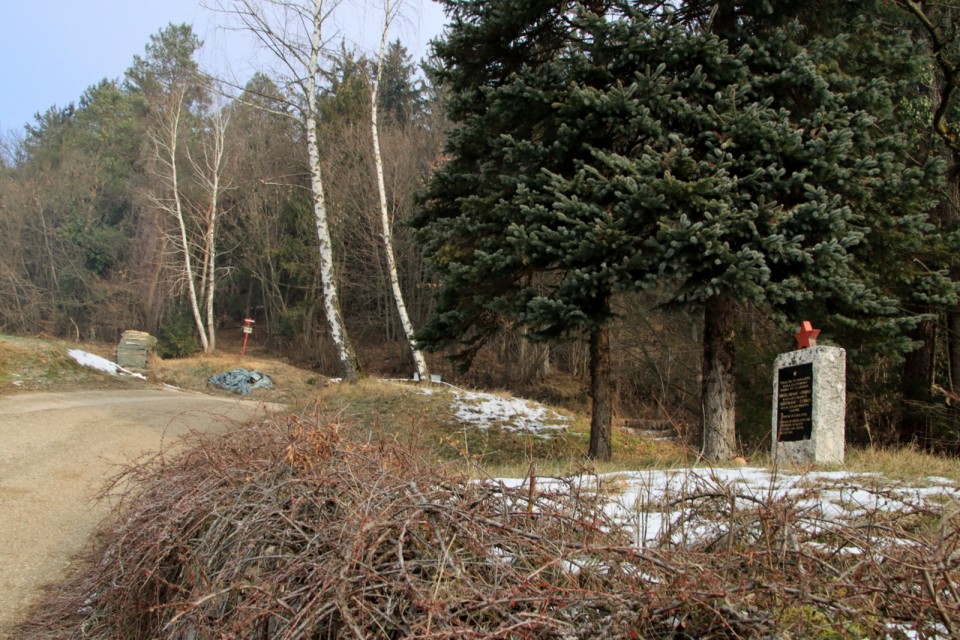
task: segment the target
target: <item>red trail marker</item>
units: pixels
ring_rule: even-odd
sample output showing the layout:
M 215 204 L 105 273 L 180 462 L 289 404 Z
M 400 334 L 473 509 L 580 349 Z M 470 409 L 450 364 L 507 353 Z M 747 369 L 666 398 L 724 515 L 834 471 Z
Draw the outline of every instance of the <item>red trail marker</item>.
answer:
M 247 347 L 248 339 L 250 335 L 253 331 L 253 326 L 252 326 L 255 322 L 255 320 L 250 318 L 244 318 L 244 326 L 242 330 L 244 334 L 244 339 L 242 348 L 241 352 L 241 356 L 244 356 Z

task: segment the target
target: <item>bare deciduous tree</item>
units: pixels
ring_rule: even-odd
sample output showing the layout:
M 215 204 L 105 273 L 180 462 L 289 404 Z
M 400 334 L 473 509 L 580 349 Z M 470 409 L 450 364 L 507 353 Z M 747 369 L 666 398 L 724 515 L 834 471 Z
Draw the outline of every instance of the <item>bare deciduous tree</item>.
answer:
M 204 194 L 202 217 L 204 236 L 202 251 L 202 270 L 200 282 L 200 290 L 205 306 L 205 314 L 206 330 L 211 350 L 216 348 L 214 300 L 216 291 L 217 239 L 219 219 L 223 212 L 221 208 L 221 197 L 225 187 L 223 181 L 225 137 L 230 118 L 223 109 L 217 108 L 210 114 L 207 130 L 208 134 L 203 138 L 200 159 L 190 158 L 196 178 Z
M 331 235 L 320 163 L 320 150 L 317 132 L 318 108 L 318 83 L 321 70 L 321 55 L 325 44 L 324 29 L 338 4 L 338 0 L 237 0 L 231 9 L 219 3 L 220 10 L 237 16 L 243 25 L 276 60 L 280 68 L 273 76 L 288 91 L 297 97 L 291 111 L 304 127 L 310 167 L 311 186 L 318 244 L 324 308 L 330 334 L 337 349 L 342 377 L 352 381 L 360 376 L 360 367 L 343 321 L 339 301 L 338 284 L 334 264 Z
M 155 174 L 159 181 L 160 189 L 148 197 L 156 209 L 172 216 L 177 225 L 174 240 L 182 259 L 182 276 L 187 289 L 190 307 L 203 349 L 209 351 L 215 348 L 215 322 L 214 305 L 216 285 L 216 237 L 220 207 L 224 153 L 224 138 L 228 120 L 221 110 L 215 109 L 210 116 L 207 130 L 202 133 L 200 158 L 185 152 L 191 170 L 190 174 L 202 194 L 199 201 L 193 201 L 184 195 L 184 177 L 180 159 L 180 142 L 185 112 L 184 89 L 178 89 L 171 96 L 168 109 L 159 113 L 157 126 L 149 133 L 154 150 Z

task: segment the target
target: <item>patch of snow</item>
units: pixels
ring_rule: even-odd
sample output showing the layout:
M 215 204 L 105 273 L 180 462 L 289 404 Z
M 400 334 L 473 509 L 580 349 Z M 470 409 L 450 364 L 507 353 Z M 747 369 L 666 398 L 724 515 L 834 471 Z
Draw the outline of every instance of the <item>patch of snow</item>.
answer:
M 507 489 L 516 489 L 521 487 L 527 483 L 528 478 L 498 478 L 494 481 Z M 541 485 L 542 489 L 545 485 Z M 539 482 L 541 479 L 537 478 Z
M 100 356 L 77 349 L 70 349 L 66 353 L 82 366 L 84 366 L 108 373 L 115 376 L 121 373 L 133 377 L 145 380 L 145 376 L 127 370 L 115 363 Z
M 887 633 L 886 640 L 918 640 L 922 639 L 931 640 L 946 640 L 950 637 L 949 632 L 941 623 L 931 623 L 923 633 L 916 629 L 911 627 L 906 623 L 888 624 L 886 628 Z
M 841 525 L 876 511 L 891 513 L 910 511 L 913 506 L 929 503 L 930 498 L 960 500 L 960 488 L 953 481 L 942 479 L 927 487 L 906 487 L 887 481 L 881 474 L 840 471 L 799 473 L 775 473 L 764 468 L 743 468 L 729 469 L 700 469 L 644 470 L 593 475 L 582 475 L 563 479 L 537 478 L 537 489 L 544 493 L 562 491 L 566 488 L 593 491 L 608 496 L 604 508 L 606 514 L 632 531 L 635 545 L 641 548 L 664 544 L 678 544 L 723 536 L 726 524 L 722 521 L 706 521 L 698 517 L 693 503 L 700 499 L 731 495 L 740 509 L 755 509 L 758 505 L 785 499 L 794 501 L 794 508 L 802 516 L 798 526 L 812 537 L 833 531 L 833 525 Z M 496 482 L 507 488 L 520 488 L 527 482 L 527 478 L 497 478 Z M 862 553 L 859 549 L 851 547 L 836 550 L 845 553 Z M 890 539 L 890 544 L 907 544 L 902 540 Z
M 481 429 L 496 427 L 507 431 L 528 433 L 548 438 L 551 432 L 567 430 L 567 425 L 562 423 L 571 420 L 538 403 L 518 398 L 509 398 L 481 392 L 456 391 L 452 408 L 455 416 L 461 423 Z

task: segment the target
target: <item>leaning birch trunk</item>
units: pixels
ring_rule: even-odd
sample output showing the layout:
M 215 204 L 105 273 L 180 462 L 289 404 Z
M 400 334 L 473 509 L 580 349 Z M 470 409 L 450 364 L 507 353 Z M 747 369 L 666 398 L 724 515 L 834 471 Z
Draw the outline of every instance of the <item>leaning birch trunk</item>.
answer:
M 316 126 L 316 79 L 319 69 L 319 56 L 321 41 L 321 29 L 323 21 L 323 0 L 315 0 L 310 52 L 304 88 L 306 93 L 307 111 L 305 119 L 315 219 L 318 238 L 324 309 L 331 335 L 338 353 L 343 378 L 350 381 L 356 380 L 360 374 L 359 364 L 343 323 L 338 296 L 338 288 L 334 268 L 331 237 L 326 209 L 322 177 L 320 167 L 320 157 Z
M 207 244 L 206 248 L 209 279 L 207 284 L 206 295 L 206 321 L 210 350 L 216 350 L 215 318 L 214 314 L 216 254 L 216 236 L 215 236 L 217 221 L 216 196 L 214 196 L 210 219 Z M 217 177 L 214 182 L 219 182 Z
M 320 71 L 321 34 L 322 26 L 340 0 L 213 0 L 219 8 L 238 17 L 242 24 L 275 56 L 286 73 L 280 73 L 278 80 L 301 100 L 287 102 L 290 110 L 271 111 L 279 115 L 296 118 L 305 126 L 320 264 L 323 304 L 331 337 L 336 348 L 342 376 L 349 381 L 360 377 L 360 368 L 344 325 L 340 309 L 331 238 L 325 203 L 317 129 L 317 76 Z
M 177 142 L 182 105 L 182 98 L 179 98 L 167 127 L 168 141 L 156 140 L 158 157 L 161 153 L 161 149 L 165 149 L 168 155 L 168 159 L 162 160 L 170 172 L 170 182 L 173 198 L 172 208 L 178 223 L 180 233 L 181 249 L 183 253 L 185 276 L 187 283 L 191 308 L 204 352 L 209 352 L 211 348 L 205 328 L 200 308 L 195 284 L 190 249 L 185 220 L 179 189 L 177 154 Z
M 417 374 L 421 382 L 430 383 L 429 371 L 422 351 L 417 348 L 412 324 L 404 300 L 399 280 L 393 243 L 392 228 L 388 207 L 379 135 L 378 118 L 378 97 L 388 35 L 393 16 L 393 5 L 390 0 L 386 0 L 384 9 L 385 21 L 379 48 L 376 73 L 371 92 L 371 128 L 376 172 L 377 178 L 383 240 L 392 292 L 404 333 L 409 343 Z

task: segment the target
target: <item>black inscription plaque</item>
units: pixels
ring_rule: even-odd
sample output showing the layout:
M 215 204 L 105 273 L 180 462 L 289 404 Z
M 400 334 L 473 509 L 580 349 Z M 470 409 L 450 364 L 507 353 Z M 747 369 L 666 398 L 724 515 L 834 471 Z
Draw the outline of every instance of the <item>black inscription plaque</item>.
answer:
M 777 420 L 777 441 L 782 442 L 792 442 L 812 439 L 812 407 L 813 367 L 812 363 L 808 363 L 780 369 L 778 373 Z

